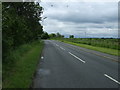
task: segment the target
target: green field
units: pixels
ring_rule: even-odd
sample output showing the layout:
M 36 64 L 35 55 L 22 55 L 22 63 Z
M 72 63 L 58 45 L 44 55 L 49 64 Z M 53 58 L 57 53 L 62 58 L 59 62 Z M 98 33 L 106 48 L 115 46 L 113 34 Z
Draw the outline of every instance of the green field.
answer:
M 10 59 L 14 59 L 11 61 L 14 61 L 14 63 L 12 62 L 6 63 L 8 64 L 3 64 L 3 88 L 29 88 L 32 82 L 32 79 L 34 74 L 37 67 L 38 61 L 39 63 L 40 55 L 41 53 L 44 45 L 42 41 L 41 42 L 39 41 L 35 41 L 35 42 L 28 44 L 23 45 L 16 49 L 17 50 L 11 51 L 11 55 L 7 57 Z
M 71 44 L 82 47 L 94 50 L 106 53 L 113 55 L 120 56 L 118 53 L 120 49 L 119 46 L 119 40 L 118 39 L 106 38 L 57 38 L 55 39 L 54 37 L 54 40 L 58 40 L 63 42 Z

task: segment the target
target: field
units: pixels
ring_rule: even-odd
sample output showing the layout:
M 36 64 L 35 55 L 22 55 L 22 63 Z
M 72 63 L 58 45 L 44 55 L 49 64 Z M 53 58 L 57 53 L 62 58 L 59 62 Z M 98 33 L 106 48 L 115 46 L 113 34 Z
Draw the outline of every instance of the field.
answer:
M 71 44 L 82 47 L 95 50 L 98 51 L 106 53 L 113 55 L 120 56 L 118 52 L 120 50 L 119 45 L 119 39 L 107 38 L 57 38 L 55 39 L 54 37 L 54 40 L 58 40 L 63 42 Z
M 103 47 L 108 48 L 115 49 L 119 50 L 118 49 L 120 50 L 120 48 L 118 46 L 119 40 L 118 39 L 114 39 L 106 38 L 108 39 L 102 38 L 103 39 L 99 38 L 75 38 L 71 39 L 65 38 L 67 39 L 62 39 L 64 40 L 75 43 L 81 44 L 85 44 L 99 47 Z

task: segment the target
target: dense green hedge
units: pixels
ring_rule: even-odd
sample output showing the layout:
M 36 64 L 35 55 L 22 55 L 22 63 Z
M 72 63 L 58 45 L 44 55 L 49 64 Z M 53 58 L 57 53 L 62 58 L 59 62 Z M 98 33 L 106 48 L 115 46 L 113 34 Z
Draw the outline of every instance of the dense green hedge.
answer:
M 39 38 L 37 37 L 40 37 L 43 32 L 43 28 L 41 24 L 38 22 L 41 20 L 41 16 L 43 8 L 38 4 L 40 3 L 28 2 L 3 2 L 2 5 L 2 45 L 3 53 L 2 57 L 3 59 L 3 63 L 13 62 L 12 61 L 12 59 L 10 60 L 7 59 L 10 54 L 10 50 L 11 51 L 15 49 L 21 45 L 26 44 L 24 43 L 29 43 L 37 39 Z

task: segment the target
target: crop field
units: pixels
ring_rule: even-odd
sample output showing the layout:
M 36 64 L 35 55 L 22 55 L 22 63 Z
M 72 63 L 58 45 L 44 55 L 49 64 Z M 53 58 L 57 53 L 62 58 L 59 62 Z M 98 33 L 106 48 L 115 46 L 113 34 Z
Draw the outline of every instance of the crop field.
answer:
M 63 40 L 75 43 L 81 44 L 85 44 L 93 46 L 102 47 L 113 49 L 120 50 L 119 45 L 119 39 L 107 38 L 65 38 L 61 39 Z

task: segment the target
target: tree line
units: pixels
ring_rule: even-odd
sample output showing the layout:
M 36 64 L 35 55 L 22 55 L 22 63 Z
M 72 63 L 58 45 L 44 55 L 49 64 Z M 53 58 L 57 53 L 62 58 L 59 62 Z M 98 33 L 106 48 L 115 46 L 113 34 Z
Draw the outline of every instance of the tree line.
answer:
M 60 34 L 59 32 L 57 33 L 53 33 L 49 34 L 49 38 L 65 38 L 65 36 Z M 69 35 L 69 38 L 74 38 L 74 35 Z
M 64 38 L 64 35 L 61 35 L 59 32 L 55 33 L 47 34 L 49 33 L 45 32 L 41 35 L 41 39 L 45 39 L 58 38 Z
M 41 15 L 43 12 L 43 8 L 38 4 L 40 3 L 28 2 L 3 2 L 2 5 L 2 47 L 3 53 L 2 57 L 3 59 L 3 63 L 7 62 L 6 59 L 6 58 L 9 54 L 11 50 L 15 49 L 21 45 L 26 44 L 24 43 L 29 43 L 33 41 L 38 39 L 38 37 L 42 37 L 40 36 L 44 33 L 43 31 L 43 27 L 39 22 L 41 19 L 42 18 Z

